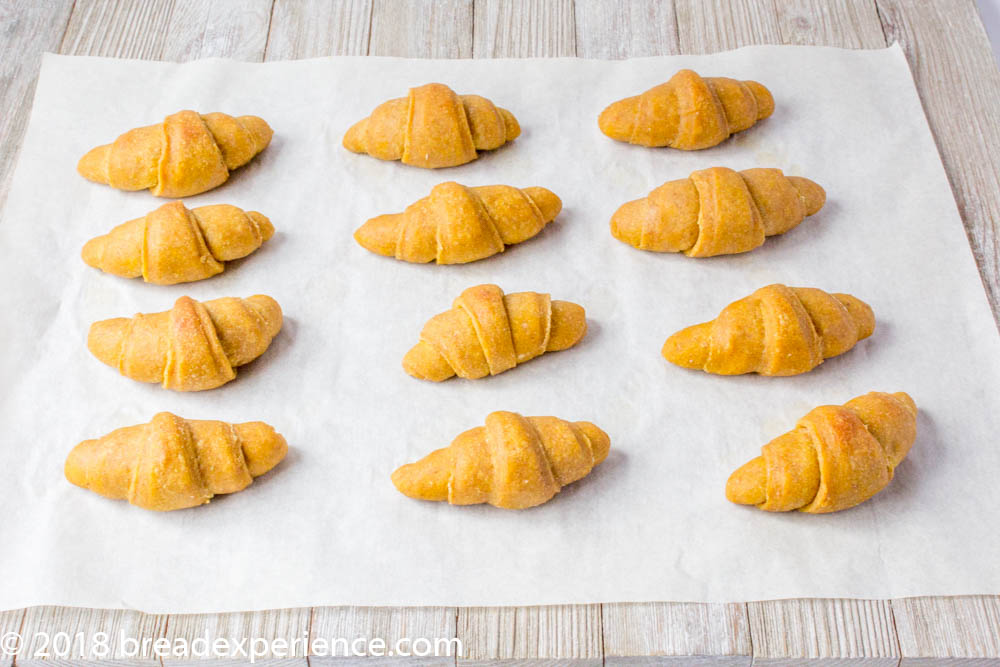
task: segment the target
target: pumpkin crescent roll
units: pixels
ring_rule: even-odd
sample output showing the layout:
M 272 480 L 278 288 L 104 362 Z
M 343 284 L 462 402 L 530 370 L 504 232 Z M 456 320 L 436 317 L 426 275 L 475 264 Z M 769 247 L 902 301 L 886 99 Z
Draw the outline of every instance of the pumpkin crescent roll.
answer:
M 83 246 L 82 257 L 87 264 L 103 271 L 127 278 L 142 277 L 145 282 L 166 285 L 201 280 L 223 272 L 224 262 L 244 257 L 255 251 L 274 234 L 274 229 L 268 218 L 255 211 L 246 212 L 232 205 L 212 205 L 188 209 L 178 200 L 160 207 L 144 216 L 118 225 L 107 234 L 92 239 Z
M 431 318 L 425 325 L 418 343 L 404 356 L 403 367 L 412 377 L 439 382 L 456 375 L 470 380 L 501 373 L 547 352 L 565 350 L 583 339 L 587 329 L 584 309 L 577 304 L 565 301 L 551 300 L 550 295 L 531 292 L 505 294 L 497 285 L 485 284 L 468 288 L 455 300 L 452 308 Z
M 671 79 L 636 96 L 626 98 L 613 103 L 600 114 L 599 127 L 604 134 L 615 140 L 650 147 L 667 146 L 683 150 L 699 150 L 717 145 L 734 133 L 748 129 L 758 121 L 772 115 L 775 103 L 768 89 L 759 83 L 718 77 L 703 78 L 693 71 L 684 69 L 676 73 Z
M 762 375 L 785 376 L 808 372 L 828 358 L 847 352 L 859 341 L 870 336 L 875 328 L 874 314 L 867 304 L 848 294 L 831 294 L 815 288 L 794 288 L 777 284 L 764 287 L 726 307 L 715 320 L 688 327 L 668 337 L 661 352 L 668 361 L 683 367 L 724 375 L 733 375 L 755 372 Z
M 184 110 L 166 117 L 162 123 L 133 129 L 121 135 L 112 143 L 96 147 L 83 156 L 77 165 L 78 172 L 89 180 L 109 185 L 113 188 L 132 191 L 148 188 L 154 196 L 175 198 L 194 195 L 215 188 L 227 180 L 231 171 L 246 164 L 269 144 L 274 132 L 263 119 L 255 116 L 232 116 L 217 112 L 205 114 Z
M 270 426 L 261 422 L 235 424 L 219 421 L 187 420 L 167 412 L 157 414 L 149 423 L 118 429 L 100 438 L 80 442 L 70 453 L 65 464 L 65 476 L 71 483 L 112 499 L 126 499 L 132 504 L 149 510 L 166 511 L 198 506 L 209 502 L 214 495 L 234 493 L 245 489 L 253 480 L 275 467 L 287 454 L 286 440 Z
M 408 206 L 403 213 L 382 215 L 369 220 L 356 230 L 354 237 L 361 246 L 375 253 L 414 263 L 458 264 L 479 260 L 504 251 L 505 246 L 519 243 L 535 236 L 562 210 L 561 200 L 549 190 L 539 187 L 519 188 L 503 185 L 467 187 L 454 182 L 445 182 L 434 187 L 429 195 Z
M 916 437 L 917 408 L 911 397 L 905 393 L 872 392 L 851 400 L 841 406 L 828 405 L 815 408 L 801 419 L 794 429 L 774 439 L 762 448 L 762 454 L 742 466 L 731 475 L 726 486 L 726 498 L 735 503 L 755 505 L 760 509 L 775 512 L 794 510 L 810 513 L 828 513 L 850 508 L 869 499 L 886 487 L 893 477 L 894 470 L 907 455 Z
M 612 217 L 610 225 L 614 237 L 639 249 L 657 252 L 681 252 L 693 258 L 747 252 L 763 244 L 767 236 L 783 234 L 797 226 L 804 218 L 817 212 L 825 202 L 825 192 L 819 185 L 808 179 L 794 176 L 786 177 L 780 169 L 758 168 L 737 172 L 721 166 L 694 172 L 687 178 L 668 182 L 655 189 L 646 197 L 623 204 Z
M 515 139 L 520 133 L 520 126 L 511 112 L 496 106 L 489 99 L 476 95 L 458 95 L 445 84 L 433 83 L 410 89 L 407 97 L 390 100 L 376 107 L 370 116 L 353 125 L 344 136 L 343 146 L 354 153 L 366 153 L 381 160 L 400 160 L 405 164 L 426 168 L 450 167 L 467 163 L 478 158 L 477 150 L 493 150 Z
M 494 412 L 487 416 L 485 427 L 476 427 L 461 434 L 447 447 L 436 450 L 417 462 L 401 466 L 392 475 L 392 482 L 400 492 L 412 498 L 433 501 L 445 501 L 454 505 L 487 504 L 506 509 L 522 509 L 546 503 L 563 487 L 586 476 L 607 457 L 610 442 L 606 433 L 590 422 L 572 422 L 553 417 L 525 417 L 512 412 Z
M 95 322 L 90 328 L 87 344 L 92 354 L 105 364 L 117 368 L 122 375 L 141 382 L 160 382 L 164 388 L 179 391 L 198 391 L 218 387 L 236 377 L 235 367 L 248 363 L 263 354 L 282 326 L 282 312 L 277 302 L 269 296 L 256 295 L 245 299 L 229 297 L 200 302 L 185 296 L 178 299 L 171 310 L 153 314 L 138 314 L 131 318 L 116 318 Z

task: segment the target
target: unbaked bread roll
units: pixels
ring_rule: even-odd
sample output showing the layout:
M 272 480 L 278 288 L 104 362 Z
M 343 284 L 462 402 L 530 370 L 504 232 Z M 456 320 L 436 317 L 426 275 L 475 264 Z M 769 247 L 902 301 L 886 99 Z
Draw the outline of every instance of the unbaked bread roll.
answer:
M 668 182 L 655 189 L 646 197 L 623 204 L 611 218 L 611 231 L 614 237 L 639 249 L 657 252 L 682 252 L 691 257 L 705 257 L 746 252 L 763 245 L 766 237 L 785 233 L 796 227 L 804 218 L 817 212 L 825 203 L 825 192 L 817 183 L 805 178 L 784 175 L 780 169 L 756 168 L 737 172 L 722 166 L 693 172 L 688 178 Z
M 578 343 L 586 333 L 585 309 L 575 303 L 550 299 L 550 295 L 531 292 L 505 294 L 497 285 L 485 284 L 468 288 L 455 300 L 451 309 L 434 316 L 425 324 L 419 341 L 404 357 L 403 366 L 407 373 L 417 378 L 440 382 L 456 375 L 469 380 L 501 373 L 547 352 L 564 350 Z
M 274 228 L 268 218 L 255 211 L 246 211 L 234 206 L 222 204 L 187 209 L 179 200 L 162 206 L 142 217 L 120 224 L 108 233 L 90 240 L 83 246 L 82 257 L 87 264 L 103 271 L 127 278 L 142 277 L 145 282 L 165 285 L 202 280 L 221 273 L 225 267 L 224 262 L 245 257 L 256 250 L 274 234 Z
M 164 388 L 180 391 L 197 391 L 215 388 L 236 378 L 235 367 L 248 363 L 263 354 L 282 326 L 282 312 L 277 302 L 269 296 L 255 295 L 245 299 L 229 297 L 200 302 L 185 296 L 178 299 L 171 310 L 152 314 L 138 314 L 131 318 L 115 318 L 94 323 L 90 328 L 87 344 L 92 354 L 105 364 L 117 368 L 122 375 L 141 382 L 160 382 Z
M 772 115 L 774 102 L 769 90 L 759 83 L 719 77 L 703 78 L 693 71 L 685 69 L 678 72 L 667 82 L 650 89 L 640 95 L 622 99 L 610 105 L 599 116 L 599 127 L 603 133 L 615 140 L 651 147 L 667 146 L 684 150 L 697 150 L 715 146 L 737 132 L 748 129 L 758 121 Z
M 435 261 L 439 264 L 456 264 L 476 261 L 504 251 L 505 246 L 519 243 L 535 236 L 561 211 L 562 203 L 554 193 L 542 187 L 517 188 L 504 185 L 467 187 L 454 182 L 446 182 L 435 186 L 428 197 L 423 198 L 406 208 L 403 213 L 382 215 L 371 219 L 355 231 L 354 237 L 359 244 L 371 252 L 409 262 L 420 263 Z
M 274 132 L 263 119 L 255 116 L 234 117 L 218 112 L 205 114 L 184 110 L 166 117 L 162 123 L 133 129 L 118 137 L 113 143 L 96 147 L 83 156 L 77 165 L 78 172 L 87 179 L 123 190 L 149 189 L 154 196 L 178 198 L 195 195 L 217 187 L 228 179 L 230 172 L 246 164 L 269 144 Z
M 672 363 L 688 368 L 724 375 L 751 373 L 784 376 L 808 372 L 828 358 L 847 352 L 859 341 L 870 336 L 875 328 L 874 313 L 866 303 L 848 294 L 831 294 L 815 288 L 794 288 L 776 284 L 760 288 L 752 294 L 729 305 L 714 320 L 685 328 L 669 337 L 662 348 L 662 355 Z
M 732 474 L 726 485 L 726 497 L 734 503 L 754 505 L 763 510 L 776 512 L 794 510 L 810 513 L 834 512 L 855 506 L 867 500 L 885 488 L 893 477 L 894 470 L 907 455 L 916 437 L 917 408 L 911 397 L 905 393 L 872 392 L 854 399 L 841 406 L 829 405 L 815 408 L 801 419 L 794 429 L 774 439 L 762 448 L 762 455 L 746 463 Z
M 100 438 L 81 442 L 70 453 L 65 464 L 65 476 L 71 483 L 112 499 L 126 499 L 132 504 L 149 510 L 166 511 L 198 506 L 209 502 L 214 495 L 239 492 L 250 485 L 254 479 L 274 468 L 287 454 L 287 442 L 270 426 L 261 422 L 234 424 L 219 421 L 187 420 L 167 412 L 157 414 L 149 423 L 118 429 Z
M 454 505 L 487 504 L 506 509 L 522 509 L 546 503 L 563 487 L 586 476 L 607 457 L 611 442 L 606 433 L 590 422 L 570 422 L 554 417 L 525 417 L 512 412 L 494 412 L 487 416 L 485 427 L 476 427 L 461 434 L 447 447 L 435 451 L 419 461 L 402 466 L 392 474 L 392 481 L 400 492 L 412 498 L 433 501 L 446 501 Z
M 383 160 L 400 160 L 405 164 L 427 168 L 451 167 L 470 162 L 478 157 L 477 150 L 491 150 L 515 139 L 520 133 L 520 127 L 512 113 L 496 106 L 488 99 L 475 95 L 458 95 L 447 86 L 438 82 L 410 89 L 407 97 L 390 100 L 376 107 L 369 117 L 358 122 L 348 130 L 343 141 L 344 148 L 356 153 L 365 153 Z

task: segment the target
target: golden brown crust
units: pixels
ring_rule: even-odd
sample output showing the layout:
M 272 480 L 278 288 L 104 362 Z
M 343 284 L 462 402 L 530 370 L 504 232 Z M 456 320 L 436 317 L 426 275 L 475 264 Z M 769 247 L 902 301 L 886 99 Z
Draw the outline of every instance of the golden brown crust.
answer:
M 652 191 L 647 197 L 629 202 L 620 207 L 611 218 L 611 233 L 618 239 L 639 249 L 657 252 L 681 252 L 693 258 L 747 252 L 763 244 L 766 236 L 782 234 L 797 226 L 805 217 L 818 211 L 825 201 L 825 191 L 810 179 L 784 176 L 780 169 L 755 168 L 737 172 L 721 166 L 691 173 L 689 178 L 668 182 Z
M 733 473 L 727 482 L 726 495 L 730 501 L 740 504 L 752 504 L 766 511 L 783 511 L 798 510 L 809 513 L 824 513 L 842 510 L 858 505 L 881 491 L 893 477 L 894 470 L 905 457 L 916 438 L 916 406 L 908 394 L 872 392 L 838 406 L 819 406 L 801 419 L 795 429 L 776 438 L 762 448 L 762 456 L 753 459 Z
M 519 243 L 538 234 L 561 210 L 561 200 L 553 193 L 541 187 L 518 188 L 502 185 L 467 187 L 454 182 L 445 182 L 434 187 L 429 195 L 409 206 L 403 213 L 382 215 L 369 220 L 355 232 L 354 237 L 360 245 L 372 252 L 409 262 L 420 263 L 435 261 L 439 264 L 465 263 L 485 258 L 504 251 L 506 245 Z
M 466 289 L 455 301 L 452 308 L 431 318 L 424 327 L 418 342 L 403 359 L 404 370 L 413 377 L 439 382 L 456 375 L 468 379 L 476 379 L 501 373 L 547 352 L 567 349 L 581 340 L 586 332 L 585 310 L 576 304 L 563 301 L 552 301 L 548 294 L 529 292 L 506 294 L 496 285 L 486 284 Z
M 774 104 L 771 94 L 763 85 L 753 81 L 739 81 L 723 77 L 703 78 L 691 70 L 681 70 L 665 83 L 654 87 L 639 95 L 620 100 L 610 105 L 599 116 L 599 127 L 603 133 L 615 140 L 652 147 L 667 146 L 684 150 L 699 150 L 719 144 L 734 133 L 747 129 L 773 112 Z
M 118 225 L 107 234 L 92 239 L 83 246 L 82 257 L 87 264 L 103 271 L 127 278 L 142 277 L 145 282 L 166 285 L 201 280 L 223 272 L 226 261 L 244 257 L 255 251 L 273 235 L 274 229 L 267 217 L 255 211 L 246 212 L 232 205 L 213 205 L 188 209 L 178 200 L 164 205 L 144 216 Z
M 670 336 L 663 346 L 662 353 L 667 360 L 680 366 L 723 375 L 734 375 L 754 372 L 763 375 L 793 375 L 810 371 L 828 358 L 849 351 L 858 341 L 872 335 L 875 325 L 874 314 L 869 306 L 852 295 L 827 293 L 815 288 L 793 288 L 777 284 L 764 287 L 726 307 L 715 320 L 688 327 Z
M 118 429 L 98 439 L 82 441 L 70 452 L 65 465 L 65 476 L 71 483 L 112 499 L 126 499 L 132 504 L 149 510 L 166 511 L 197 506 L 208 502 L 214 495 L 238 492 L 251 484 L 254 479 L 276 466 L 287 454 L 287 442 L 268 425 L 261 422 L 234 424 L 218 421 L 186 420 L 169 413 L 158 413 L 150 423 Z
M 273 133 L 265 121 L 255 116 L 234 117 L 217 112 L 203 115 L 186 110 L 169 116 L 160 124 L 133 129 L 118 137 L 113 143 L 96 147 L 83 156 L 77 165 L 78 172 L 89 180 L 125 190 L 149 189 L 153 195 L 164 197 L 187 197 L 212 189 L 228 180 L 229 172 L 247 163 L 268 145 Z
M 171 310 L 148 315 L 139 314 L 131 318 L 117 318 L 96 322 L 91 326 L 88 337 L 88 349 L 102 362 L 118 369 L 121 374 L 141 382 L 160 382 L 164 388 L 180 391 L 198 391 L 218 387 L 236 377 L 235 367 L 248 363 L 262 354 L 281 327 L 282 315 L 278 303 L 266 295 L 256 295 L 245 299 L 227 297 L 202 303 L 187 297 L 180 297 Z
M 462 433 L 447 447 L 433 452 L 419 461 L 402 466 L 393 473 L 392 481 L 400 492 L 410 497 L 459 505 L 486 503 L 506 509 L 522 509 L 548 502 L 562 487 L 582 478 L 606 458 L 611 444 L 607 434 L 590 422 L 570 422 L 554 417 L 526 417 L 510 412 L 494 412 L 487 417 L 485 427 L 478 427 Z
M 426 168 L 438 168 L 456 166 L 475 160 L 478 156 L 477 150 L 491 150 L 517 138 L 521 129 L 511 113 L 494 105 L 489 99 L 476 95 L 458 95 L 444 84 L 432 83 L 411 89 L 407 97 L 394 99 L 380 105 L 370 115 L 350 128 L 343 139 L 343 146 L 354 153 L 366 153 L 382 160 L 400 160 L 405 164 Z

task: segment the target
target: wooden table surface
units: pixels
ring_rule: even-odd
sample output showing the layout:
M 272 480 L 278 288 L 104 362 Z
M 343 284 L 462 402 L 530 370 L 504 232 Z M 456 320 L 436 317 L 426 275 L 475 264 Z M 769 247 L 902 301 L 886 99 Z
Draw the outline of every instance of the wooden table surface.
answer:
M 897 41 L 903 45 L 951 184 L 995 317 L 1000 313 L 1000 161 L 1000 76 L 973 0 L 418 0 L 0 0 L 0 207 L 4 203 L 29 113 L 42 52 L 180 61 L 214 56 L 253 61 L 363 54 L 440 58 L 554 56 L 605 58 L 712 52 L 753 44 L 806 44 L 878 49 Z M 136 638 L 231 638 L 362 637 L 458 637 L 464 644 L 459 663 L 580 664 L 837 664 L 1000 664 L 1000 595 L 885 600 L 808 599 L 727 604 L 642 603 L 502 608 L 382 608 L 324 607 L 212 615 L 149 615 L 134 611 L 42 607 L 0 612 L 0 634 L 18 631 L 25 640 L 16 656 L 0 655 L 0 667 L 54 662 L 35 657 L 43 633 L 107 633 Z M 265 657 L 264 662 L 299 665 L 331 662 L 298 649 L 292 658 Z M 169 658 L 130 658 L 111 652 L 118 664 L 181 664 Z M 338 659 L 336 664 L 416 662 L 412 659 Z M 421 664 L 455 665 L 455 658 L 425 658 Z M 11 541 L 3 548 L 31 548 Z

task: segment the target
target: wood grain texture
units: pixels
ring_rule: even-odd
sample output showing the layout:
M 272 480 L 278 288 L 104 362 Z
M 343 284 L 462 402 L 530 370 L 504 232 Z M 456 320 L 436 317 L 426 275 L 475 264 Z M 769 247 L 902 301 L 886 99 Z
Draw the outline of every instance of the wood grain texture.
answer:
M 576 25 L 576 56 L 588 58 L 617 59 L 625 58 L 676 54 L 680 52 L 678 40 L 677 24 L 673 2 L 662 2 L 658 0 L 610 0 L 606 2 L 581 2 L 576 4 L 574 13 Z
M 471 58 L 473 53 L 472 25 L 473 15 L 472 0 L 441 0 L 437 3 L 424 0 L 374 0 L 371 19 L 371 35 L 368 55 L 432 58 Z
M 42 52 L 58 50 L 72 9 L 72 0 L 54 0 L 46 3 L 20 2 L 0 3 L 0 80 L 3 84 L 0 88 L 0 210 L 3 209 L 13 169 L 28 120 Z
M 100 0 L 76 0 L 59 52 L 70 55 L 90 55 L 126 58 L 157 59 L 163 51 L 173 4 L 172 0 L 162 0 L 147 2 L 140 0 L 127 0 L 113 3 Z
M 332 55 L 364 55 L 368 53 L 372 12 L 372 0 L 275 0 L 265 58 L 267 61 L 318 57 Z
M 505 57 L 555 57 L 576 55 L 574 0 L 476 0 L 474 11 L 474 41 L 473 52 L 476 57 L 500 58 Z
M 8 638 L 12 636 L 11 633 L 19 636 L 27 610 L 13 610 L 9 611 L 0 612 L 0 637 Z M 19 647 L 16 641 L 12 644 L 7 643 L 10 639 L 3 639 L 3 645 L 0 645 L 0 667 L 12 667 L 15 655 Z
M 1000 664 L 1000 596 L 963 596 L 959 597 L 925 597 L 892 600 L 892 605 L 902 658 L 901 665 L 941 665 Z
M 878 0 L 878 8 L 887 40 L 900 42 L 907 56 L 930 125 L 938 145 L 996 319 L 1000 324 L 1000 229 L 1000 163 L 996 158 L 1000 137 L 1000 74 L 973 0 L 950 0 L 946 2 L 925 2 L 921 0 Z
M 186 656 L 162 658 L 163 666 L 175 666 L 204 664 L 204 657 L 200 657 L 193 642 L 201 637 L 207 647 L 215 646 L 216 640 L 221 640 L 227 648 L 220 652 L 225 658 L 209 656 L 213 665 L 245 665 L 252 661 L 260 663 L 306 667 L 311 610 L 307 608 L 238 613 L 170 615 L 164 635 L 171 646 L 188 646 L 193 648 Z
M 603 604 L 604 650 L 607 665 L 624 662 L 643 663 L 643 658 L 655 659 L 656 663 L 671 662 L 702 665 L 749 665 L 751 658 L 751 633 L 745 604 L 648 603 Z
M 360 638 L 367 640 L 379 637 L 391 651 L 400 639 L 407 638 L 411 645 L 400 647 L 407 652 L 424 652 L 420 646 L 414 644 L 419 640 L 427 640 L 434 647 L 437 640 L 450 639 L 456 637 L 456 609 L 447 607 L 407 608 L 373 607 L 315 607 L 312 612 L 310 662 L 313 667 L 320 665 L 343 665 L 345 658 L 342 648 L 334 642 L 341 640 L 352 642 Z M 454 665 L 457 650 L 440 645 L 437 656 L 410 657 L 392 656 L 365 658 L 365 665 L 391 664 Z M 319 641 L 326 642 L 327 648 L 320 646 Z
M 709 53 L 758 44 L 781 44 L 781 35 L 774 0 L 675 0 L 675 7 L 680 50 L 684 53 Z
M 201 0 L 175 0 L 167 26 L 167 35 L 159 59 L 175 61 L 183 61 L 209 57 L 224 57 L 248 61 L 261 61 L 267 42 L 273 0 L 215 0 L 208 2 Z
M 811 662 L 834 665 L 861 664 L 874 667 L 895 667 L 901 658 L 893 626 L 892 609 L 888 601 L 869 600 L 818 599 L 754 602 L 747 604 L 751 634 L 754 640 L 754 664 L 789 666 L 807 664 Z
M 458 662 L 464 665 L 490 665 L 505 661 L 524 664 L 530 659 L 532 664 L 602 665 L 601 605 L 565 605 L 558 606 L 491 608 L 458 608 L 457 635 L 465 648 L 464 659 Z
M 27 609 L 21 631 L 23 643 L 16 660 L 16 665 L 79 665 L 84 659 L 91 664 L 108 663 L 149 666 L 160 664 L 159 659 L 153 654 L 152 647 L 154 641 L 164 636 L 167 620 L 166 615 L 150 615 L 135 611 L 90 609 L 46 606 Z M 107 640 L 106 644 L 99 643 L 99 633 L 103 633 Z M 61 633 L 66 636 L 64 640 L 55 639 Z
M 775 4 L 782 43 L 798 45 L 821 45 L 845 48 L 883 48 L 886 44 L 874 1 L 870 0 L 781 0 Z

